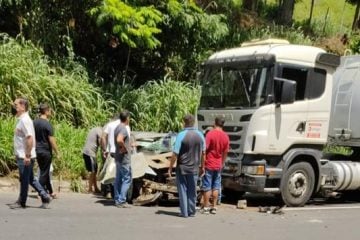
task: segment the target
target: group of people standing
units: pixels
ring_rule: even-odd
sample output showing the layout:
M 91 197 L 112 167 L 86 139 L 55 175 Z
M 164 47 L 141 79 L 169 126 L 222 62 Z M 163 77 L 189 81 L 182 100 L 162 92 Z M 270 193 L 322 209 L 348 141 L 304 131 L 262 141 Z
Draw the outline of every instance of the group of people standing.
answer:
M 105 161 L 115 160 L 116 170 L 114 185 L 114 196 L 115 206 L 121 208 L 129 207 L 126 201 L 127 193 L 130 187 L 132 181 L 131 170 L 131 156 L 130 156 L 134 146 L 130 136 L 131 132 L 129 124 L 130 122 L 130 113 L 125 110 L 119 114 L 115 115 L 111 121 L 105 125 L 103 129 L 100 127 L 95 127 L 89 131 L 83 151 L 83 156 L 85 163 L 86 169 L 90 172 L 88 192 L 100 192 L 97 186 L 96 173 L 97 175 L 97 164 L 96 157 L 97 149 L 101 147 L 102 151 L 102 156 Z
M 197 197 L 197 183 L 201 176 L 202 207 L 201 212 L 216 214 L 216 205 L 221 187 L 221 173 L 229 148 L 229 137 L 222 129 L 225 122 L 224 117 L 216 117 L 213 129 L 207 132 L 206 136 L 194 127 L 195 120 L 194 116 L 189 114 L 183 118 L 184 128 L 177 136 L 173 148 L 173 152 L 167 175 L 172 176 L 175 163 L 176 180 L 180 204 L 180 216 L 185 217 L 195 216 Z M 29 185 L 37 191 L 42 201 L 42 207 L 46 207 L 55 196 L 51 183 L 50 174 L 53 152 L 58 156 L 60 155 L 54 136 L 54 131 L 49 121 L 51 110 L 47 104 L 39 104 L 39 118 L 33 121 L 29 115 L 29 101 L 24 98 L 18 98 L 13 102 L 12 111 L 17 118 L 14 136 L 14 150 L 20 175 L 20 194 L 15 206 L 25 208 Z M 131 138 L 130 121 L 130 113 L 124 110 L 110 121 L 104 128 L 96 127 L 89 131 L 83 151 L 83 156 L 86 169 L 90 172 L 88 192 L 100 192 L 96 178 L 98 167 L 96 157 L 97 151 L 101 146 L 103 158 L 107 161 L 112 158 L 115 160 L 116 170 L 114 186 L 114 203 L 116 207 L 123 208 L 130 207 L 127 203 L 127 194 L 132 180 L 131 171 L 131 154 L 136 144 Z M 40 170 L 39 182 L 33 175 L 33 167 L 36 159 Z
M 56 197 L 51 183 L 50 174 L 50 170 L 52 162 L 53 150 L 57 156 L 59 156 L 59 152 L 54 135 L 53 128 L 49 122 L 49 118 L 51 115 L 51 108 L 46 104 L 39 104 L 39 117 L 34 122 L 28 114 L 29 106 L 29 101 L 25 98 L 21 97 L 14 100 L 12 107 L 12 113 L 17 119 L 14 134 L 14 152 L 19 170 L 20 190 L 19 198 L 12 207 L 15 208 L 25 208 L 28 194 L 29 184 L 38 192 L 42 202 L 41 207 L 46 209 L 52 198 Z M 33 169 L 36 159 L 38 164 L 40 172 L 39 175 L 39 180 L 33 176 Z
M 208 131 L 204 137 L 203 133 L 194 127 L 195 119 L 193 115 L 187 115 L 183 118 L 184 124 L 184 129 L 177 135 L 170 164 L 167 175 L 172 176 L 172 168 L 176 162 L 176 180 L 180 204 L 180 217 L 193 217 L 196 213 L 197 192 L 196 188 L 198 178 L 201 177 L 201 192 L 202 196 L 201 205 L 201 213 L 208 214 L 208 213 L 215 214 L 217 210 L 215 206 L 221 189 L 221 171 L 226 159 L 229 148 L 229 137 L 222 129 L 226 120 L 222 117 L 216 117 L 213 129 Z M 210 204 L 210 199 L 212 200 Z
M 175 168 L 177 188 L 178 189 L 180 206 L 180 216 L 185 217 L 194 216 L 196 212 L 197 192 L 197 183 L 200 176 L 201 180 L 202 205 L 201 212 L 207 214 L 207 213 L 216 214 L 216 205 L 221 187 L 221 171 L 227 156 L 229 148 L 229 137 L 222 129 L 226 120 L 222 117 L 216 117 L 213 128 L 206 133 L 206 136 L 194 127 L 195 120 L 194 116 L 189 114 L 183 118 L 184 125 L 184 129 L 178 133 L 173 149 L 172 157 L 169 164 L 168 175 L 172 176 L 175 163 L 177 163 Z M 114 187 L 114 203 L 116 207 L 123 208 L 131 207 L 127 204 L 127 194 L 132 180 L 131 171 L 131 154 L 136 145 L 132 139 L 129 123 L 130 123 L 130 112 L 124 111 L 115 116 L 103 129 L 99 127 L 94 128 L 89 132 L 83 152 L 86 168 L 91 174 L 89 180 L 89 192 L 93 191 L 90 186 L 94 186 L 94 191 L 98 191 L 96 184 L 97 163 L 95 158 L 97 149 L 101 146 L 103 154 L 103 158 L 108 161 L 112 158 L 115 160 L 116 168 Z

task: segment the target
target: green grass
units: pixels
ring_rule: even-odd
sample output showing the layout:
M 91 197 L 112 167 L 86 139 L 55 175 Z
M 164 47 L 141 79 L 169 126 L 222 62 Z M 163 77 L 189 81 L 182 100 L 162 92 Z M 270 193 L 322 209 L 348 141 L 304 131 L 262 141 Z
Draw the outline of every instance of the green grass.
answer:
M 350 29 L 351 27 L 355 11 L 355 6 L 348 3 L 346 3 L 344 9 L 344 4 L 345 0 L 315 0 L 313 16 L 313 21 L 318 23 L 323 26 L 325 19 L 327 10 L 329 9 L 328 20 L 327 24 L 332 26 L 337 32 L 341 32 L 345 31 L 344 27 Z M 308 19 L 310 10 L 311 0 L 301 0 L 295 5 L 294 18 L 295 21 L 303 21 Z
M 312 22 L 317 24 L 319 28 L 323 28 L 324 23 L 327 10 L 328 8 L 329 10 L 328 18 L 327 22 L 327 26 L 332 28 L 332 32 L 335 33 L 337 32 L 342 33 L 351 28 L 352 23 L 355 11 L 355 6 L 346 2 L 344 9 L 344 4 L 345 0 L 315 0 L 313 12 L 313 18 Z M 293 18 L 295 22 L 301 22 L 306 21 L 309 17 L 311 2 L 311 0 L 299 0 L 295 5 L 294 13 Z M 268 5 L 273 4 L 278 4 L 278 0 L 267 0 L 266 2 Z
M 4 34 L 0 34 L 0 116 L 5 117 L 10 117 L 10 105 L 17 96 L 24 96 L 28 98 L 35 114 L 35 106 L 42 102 L 48 102 L 55 112 L 55 118 L 59 121 L 64 121 L 76 126 L 88 126 L 94 123 L 106 120 L 106 111 L 111 109 L 112 102 L 105 99 L 100 89 L 95 87 L 88 82 L 88 76 L 85 68 L 74 62 L 70 62 L 74 66 L 68 70 L 52 64 L 42 50 L 33 45 L 30 41 L 26 41 L 21 39 L 14 39 Z
M 119 101 L 121 106 L 129 110 L 132 114 L 132 126 L 133 130 L 162 132 L 177 131 L 182 128 L 182 118 L 189 113 L 195 113 L 199 100 L 200 92 L 198 87 L 189 83 L 181 82 L 166 78 L 159 81 L 150 81 L 140 88 L 123 93 Z

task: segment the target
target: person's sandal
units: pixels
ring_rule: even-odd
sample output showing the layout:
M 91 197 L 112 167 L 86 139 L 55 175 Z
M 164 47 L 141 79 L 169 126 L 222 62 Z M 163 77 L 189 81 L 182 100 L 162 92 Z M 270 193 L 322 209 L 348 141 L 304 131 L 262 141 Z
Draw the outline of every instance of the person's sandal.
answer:
M 206 207 L 205 207 L 201 209 L 200 212 L 202 214 L 209 214 L 210 212 L 210 208 Z
M 211 208 L 210 211 L 210 213 L 215 215 L 217 211 L 217 209 L 215 208 Z

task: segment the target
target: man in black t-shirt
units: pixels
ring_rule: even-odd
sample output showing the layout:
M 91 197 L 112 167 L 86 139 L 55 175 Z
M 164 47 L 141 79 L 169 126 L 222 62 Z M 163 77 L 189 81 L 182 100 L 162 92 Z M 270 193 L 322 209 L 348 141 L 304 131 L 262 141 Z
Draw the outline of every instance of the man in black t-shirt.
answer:
M 39 180 L 40 184 L 44 187 L 53 198 L 56 196 L 53 191 L 50 179 L 50 169 L 52 161 L 52 152 L 54 151 L 58 157 L 59 153 L 55 138 L 54 137 L 54 133 L 53 128 L 48 119 L 51 115 L 51 111 L 50 107 L 46 104 L 40 104 L 39 109 L 40 117 L 34 121 L 35 134 L 36 138 L 36 148 L 37 160 L 40 170 L 40 176 Z

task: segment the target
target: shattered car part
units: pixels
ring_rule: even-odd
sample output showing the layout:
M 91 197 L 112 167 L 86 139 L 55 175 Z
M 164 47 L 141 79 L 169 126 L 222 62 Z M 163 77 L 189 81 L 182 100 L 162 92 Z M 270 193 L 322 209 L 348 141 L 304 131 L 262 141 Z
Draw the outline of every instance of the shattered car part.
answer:
M 138 183 L 133 185 L 132 191 L 134 199 L 132 199 L 133 204 L 138 206 L 153 203 L 159 200 L 163 200 L 176 199 L 178 194 L 175 179 L 175 177 L 168 177 L 167 172 L 172 154 L 172 145 L 174 144 L 176 135 L 172 133 L 167 134 L 150 132 L 132 132 L 132 135 L 136 138 L 137 153 L 131 155 L 131 163 L 133 182 Z M 105 164 L 104 168 L 101 172 L 101 183 L 106 184 L 114 182 L 116 169 L 114 160 L 110 158 Z

